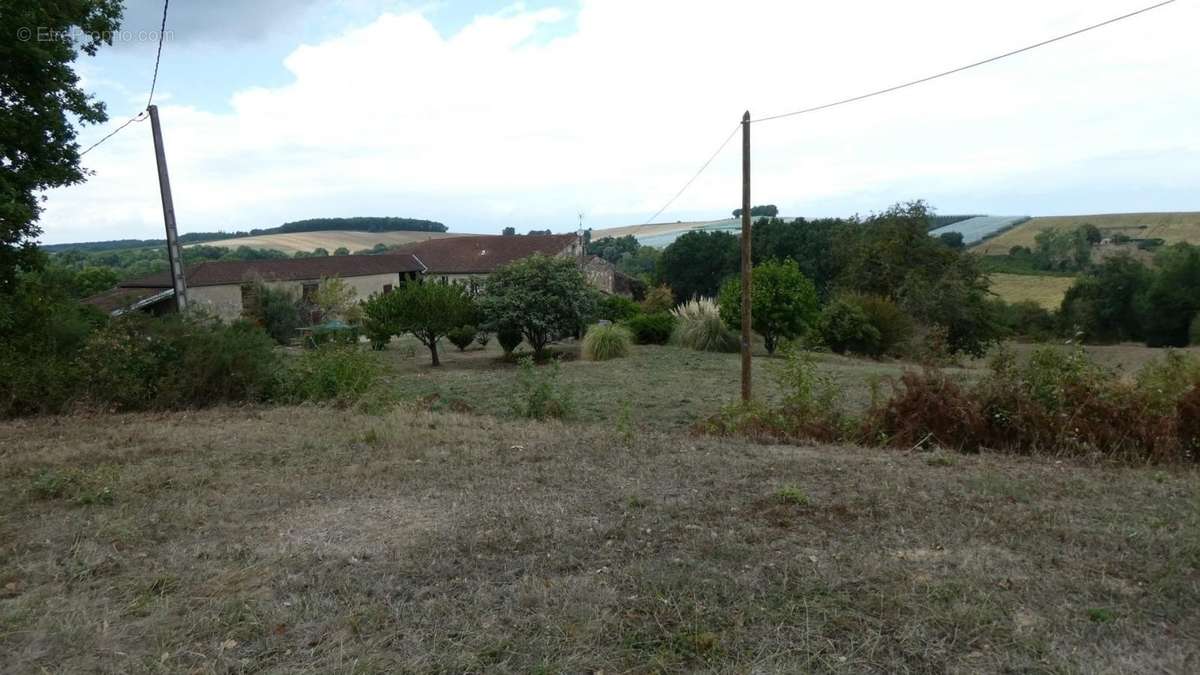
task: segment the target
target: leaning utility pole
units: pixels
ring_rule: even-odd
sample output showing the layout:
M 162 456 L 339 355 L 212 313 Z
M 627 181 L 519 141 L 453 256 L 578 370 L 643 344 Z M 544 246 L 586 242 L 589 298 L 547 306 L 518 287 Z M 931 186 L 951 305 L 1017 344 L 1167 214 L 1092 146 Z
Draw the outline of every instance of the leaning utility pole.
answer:
M 187 293 L 181 251 L 179 246 L 176 221 L 157 106 L 152 104 L 148 108 L 152 129 L 165 225 L 169 264 L 177 311 L 181 313 L 187 309 Z
M 752 394 L 751 355 L 751 287 L 752 283 L 751 264 L 751 176 L 750 153 L 750 113 L 746 110 L 742 120 L 743 144 L 742 169 L 743 173 L 741 251 L 741 397 L 743 402 L 750 402 Z

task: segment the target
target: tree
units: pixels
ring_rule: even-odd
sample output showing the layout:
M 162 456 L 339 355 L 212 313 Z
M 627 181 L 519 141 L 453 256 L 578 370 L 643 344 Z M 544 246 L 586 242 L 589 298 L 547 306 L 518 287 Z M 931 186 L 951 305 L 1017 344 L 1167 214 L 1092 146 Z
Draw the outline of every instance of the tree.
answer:
M 659 263 L 659 275 L 662 281 L 674 290 L 676 300 L 681 302 L 693 297 L 712 297 L 716 295 L 724 279 L 740 271 L 740 251 L 738 238 L 730 233 L 721 231 L 689 231 L 679 237 L 663 251 Z
M 751 295 L 752 329 L 762 335 L 768 353 L 773 354 L 780 340 L 799 337 L 812 327 L 819 312 L 819 301 L 815 287 L 802 273 L 794 261 L 771 261 L 753 268 Z M 721 319 L 734 330 L 741 329 L 741 286 L 739 278 L 730 278 L 721 288 L 719 302 Z
M 1142 333 L 1136 300 L 1146 291 L 1153 277 L 1152 272 L 1143 264 L 1127 255 L 1120 255 L 1106 260 L 1088 273 L 1077 278 L 1066 293 L 1061 304 L 1061 311 L 1067 328 L 1073 332 L 1079 330 L 1088 341 L 1118 341 L 1141 339 Z
M 1200 310 L 1200 247 L 1179 243 L 1163 250 L 1156 258 L 1157 272 L 1146 290 L 1138 300 L 1139 313 L 1147 345 L 1152 347 L 1171 346 L 1183 347 L 1189 343 L 1189 325 L 1192 319 Z
M 960 250 L 965 248 L 964 239 L 962 233 L 958 232 L 944 232 L 937 237 L 943 244 L 953 249 Z
M 537 357 L 541 357 L 547 344 L 558 336 L 572 334 L 579 328 L 584 318 L 592 314 L 594 298 L 574 260 L 536 254 L 497 269 L 488 277 L 480 302 L 481 308 L 490 325 L 500 328 L 519 328 Z
M 340 319 L 352 323 L 360 319 L 361 311 L 356 301 L 357 290 L 339 277 L 326 277 L 321 279 L 312 301 L 321 312 L 323 319 L 331 317 Z
M 111 44 L 111 34 L 119 27 L 123 4 L 118 0 L 73 0 L 69 2 L 45 2 L 41 0 L 6 0 L 0 16 L 0 104 L 0 296 L 13 292 L 18 270 L 38 265 L 35 240 L 41 231 L 37 223 L 41 212 L 42 193 L 49 189 L 84 182 L 87 173 L 80 165 L 79 147 L 71 117 L 83 124 L 100 124 L 108 119 L 104 105 L 82 90 L 72 64 L 81 52 L 93 57 L 102 44 Z M 55 36 L 51 39 L 41 39 L 42 34 Z
M 409 282 L 392 293 L 372 296 L 364 305 L 363 310 L 371 332 L 371 341 L 378 346 L 384 345 L 390 336 L 410 333 L 430 350 L 432 366 L 439 367 L 438 342 L 451 331 L 466 325 L 474 324 L 476 320 L 476 306 L 460 285 L 453 284 Z
M 754 265 L 773 259 L 781 260 L 790 259 L 798 263 L 803 274 L 813 282 L 822 297 L 828 297 L 841 268 L 834 243 L 839 237 L 839 233 L 848 229 L 847 222 L 839 219 L 823 219 L 808 221 L 801 218 L 790 221 L 773 218 L 762 218 L 755 222 L 752 228 L 752 253 Z
M 597 256 L 611 263 L 616 264 L 626 256 L 635 254 L 640 249 L 640 245 L 634 235 L 626 235 L 618 238 L 606 237 L 590 242 L 585 249 L 587 254 Z
M 339 247 L 334 250 L 333 255 L 336 256 L 343 256 L 350 255 L 350 250 L 346 247 Z
M 552 234 L 552 231 L 549 229 L 540 230 L 532 229 L 528 232 L 528 235 L 533 236 L 547 236 Z
M 512 236 L 516 235 L 515 227 L 509 226 L 502 229 L 502 235 L 507 236 Z
M 773 205 L 757 205 L 752 207 L 750 213 L 751 217 L 762 217 L 773 218 L 777 217 L 779 210 L 777 206 Z M 734 218 L 740 218 L 744 211 L 740 208 L 731 211 Z

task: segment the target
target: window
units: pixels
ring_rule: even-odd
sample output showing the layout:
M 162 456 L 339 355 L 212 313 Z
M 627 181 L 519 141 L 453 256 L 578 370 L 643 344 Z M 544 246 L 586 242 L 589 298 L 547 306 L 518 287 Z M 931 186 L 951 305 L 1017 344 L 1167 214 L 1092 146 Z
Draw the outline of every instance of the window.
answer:
M 383 294 L 385 295 L 391 293 L 393 290 L 393 285 L 391 284 L 385 284 L 383 287 Z
M 312 304 L 319 287 L 319 283 L 304 283 L 302 286 L 302 300 L 306 303 Z
M 258 299 L 255 285 L 250 283 L 243 283 L 240 288 L 241 300 L 241 305 L 243 314 L 252 314 L 257 311 Z

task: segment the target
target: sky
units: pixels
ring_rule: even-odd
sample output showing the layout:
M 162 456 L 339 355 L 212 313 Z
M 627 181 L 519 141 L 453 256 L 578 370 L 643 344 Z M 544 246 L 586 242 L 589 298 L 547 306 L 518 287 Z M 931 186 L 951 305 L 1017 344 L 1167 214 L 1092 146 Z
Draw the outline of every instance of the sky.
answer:
M 159 106 L 180 232 L 244 230 L 314 217 L 395 216 L 437 220 L 460 232 L 498 233 L 503 227 L 575 231 L 582 212 L 585 228 L 642 224 L 667 202 L 736 127 L 745 109 L 757 118 L 820 104 L 942 71 L 1138 9 L 1151 0 L 863 1 L 546 0 L 537 2 L 346 0 L 176 0 L 171 3 L 155 101 Z M 938 212 L 1025 215 L 1200 210 L 1200 51 L 1194 47 L 1200 0 L 1181 0 L 1142 16 L 960 74 L 849 106 L 752 125 L 753 203 L 776 203 L 784 216 L 821 217 L 871 213 L 901 200 L 926 199 Z M 42 222 L 44 243 L 162 237 L 163 227 L 150 124 L 135 123 L 84 157 L 88 182 L 48 192 Z M 128 0 L 124 33 L 113 46 L 76 63 L 84 87 L 106 103 L 112 120 L 79 131 L 84 148 L 144 108 L 149 91 L 162 6 L 155 0 Z M 656 223 L 723 218 L 741 203 L 740 139 L 736 137 Z

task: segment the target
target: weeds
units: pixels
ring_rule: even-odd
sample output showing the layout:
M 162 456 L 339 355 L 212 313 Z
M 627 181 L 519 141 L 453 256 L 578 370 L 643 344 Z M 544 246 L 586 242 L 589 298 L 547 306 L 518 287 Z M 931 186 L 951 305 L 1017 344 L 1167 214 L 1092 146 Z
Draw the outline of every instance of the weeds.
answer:
M 520 371 L 517 379 L 518 391 L 514 399 L 513 413 L 518 417 L 541 420 L 549 418 L 564 419 L 572 417 L 575 412 L 574 400 L 571 391 L 560 383 L 560 364 L 554 359 L 547 366 L 537 367 L 532 357 L 527 356 L 520 360 Z
M 783 503 L 799 506 L 808 506 L 810 502 L 808 494 L 800 487 L 793 485 L 787 485 L 776 491 L 776 498 Z
M 377 382 L 380 366 L 371 354 L 356 347 L 329 344 L 303 353 L 292 364 L 285 378 L 286 397 L 294 402 L 331 402 L 343 406 L 354 404 L 364 398 Z

